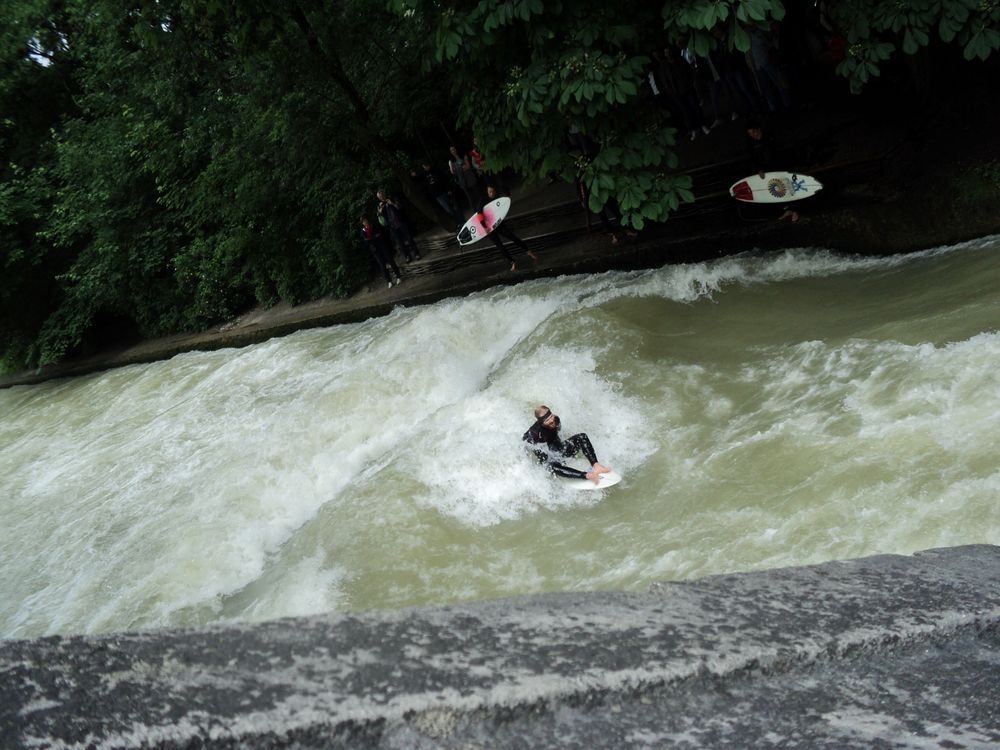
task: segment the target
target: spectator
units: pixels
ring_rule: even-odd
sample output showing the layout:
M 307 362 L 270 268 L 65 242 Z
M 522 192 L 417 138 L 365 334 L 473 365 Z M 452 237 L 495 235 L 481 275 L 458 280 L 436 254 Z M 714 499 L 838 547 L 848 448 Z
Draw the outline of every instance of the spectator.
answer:
M 704 118 L 694 85 L 694 71 L 686 61 L 680 58 L 679 52 L 672 47 L 666 46 L 658 57 L 658 77 L 663 86 L 663 92 L 666 96 L 672 113 L 681 117 L 685 131 L 689 133 L 690 140 L 694 140 L 700 131 L 706 134 L 711 132 L 705 123 Z
M 405 256 L 407 262 L 422 259 L 418 248 L 412 237 L 407 218 L 399 202 L 395 199 L 387 195 L 384 189 L 379 189 L 376 194 L 379 203 L 378 208 L 379 215 L 384 218 L 392 239 Z
M 482 177 L 484 170 L 482 154 L 475 139 L 472 140 L 473 145 L 467 154 L 473 169 L 478 177 Z
M 610 238 L 613 245 L 619 245 L 626 235 L 630 238 L 635 238 L 638 233 L 629 229 L 623 229 L 621 213 L 614 198 L 609 198 L 602 209 L 596 213 L 602 224 L 604 230 Z M 586 214 L 588 233 L 590 230 L 590 217 L 592 213 L 589 203 L 590 192 L 583 178 L 577 176 L 576 185 L 578 198 Z
M 450 149 L 449 169 L 457 185 L 463 190 L 469 205 L 470 209 L 474 210 L 478 203 L 478 196 L 480 192 L 480 186 L 478 177 L 472 167 L 471 160 L 468 156 L 462 156 L 454 145 Z
M 712 53 L 712 62 L 721 77 L 724 90 L 728 93 L 734 114 L 738 113 L 747 116 L 753 114 L 758 116 L 762 114 L 759 97 L 753 84 L 745 53 L 735 50 L 728 50 L 723 47 L 726 39 L 726 31 L 717 28 L 714 33 L 721 46 Z
M 771 112 L 785 112 L 790 110 L 793 105 L 788 81 L 780 66 L 778 51 L 773 41 L 771 30 L 765 30 L 760 27 L 754 27 L 751 32 L 751 43 L 750 56 L 759 87 Z
M 645 69 L 646 81 L 656 105 L 665 111 L 669 117 L 670 111 L 670 106 L 663 82 L 660 78 L 659 70 L 660 64 L 660 54 L 657 50 L 653 50 L 650 55 L 651 61 Z
M 455 222 L 455 232 L 460 231 L 465 221 L 454 200 L 444 176 L 427 161 L 422 164 L 421 172 L 419 176 L 421 188 L 428 197 L 439 205 L 446 215 Z
M 395 285 L 401 283 L 401 273 L 393 258 L 393 253 L 380 227 L 372 223 L 367 215 L 361 215 L 360 220 L 361 224 L 360 235 L 362 240 L 368 247 L 382 271 L 390 289 L 393 285 L 393 281 L 390 275 L 390 267 L 396 277 Z
M 774 168 L 774 151 L 773 142 L 769 133 L 765 132 L 759 120 L 754 119 L 748 121 L 746 125 L 746 147 L 751 161 L 760 177 L 764 176 L 765 172 Z

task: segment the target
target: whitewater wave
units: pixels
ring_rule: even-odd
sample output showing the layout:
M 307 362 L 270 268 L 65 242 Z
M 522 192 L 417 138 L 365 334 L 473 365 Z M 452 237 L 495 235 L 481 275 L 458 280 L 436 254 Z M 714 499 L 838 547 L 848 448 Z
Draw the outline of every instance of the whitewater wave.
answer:
M 94 631 L 300 614 L 331 608 L 387 606 L 557 588 L 642 587 L 650 581 L 880 551 L 912 551 L 926 542 L 1000 541 L 996 522 L 984 517 L 1000 472 L 988 445 L 1000 406 L 994 364 L 1000 352 L 993 298 L 995 237 L 963 245 L 890 258 L 852 258 L 806 248 L 646 271 L 537 280 L 390 314 L 364 323 L 305 331 L 244 349 L 193 353 L 85 378 L 0 391 L 0 513 L 6 533 L 0 539 L 0 636 Z M 622 471 L 626 481 L 608 493 L 569 492 L 524 456 L 520 437 L 543 401 L 561 415 L 566 432 L 587 431 L 602 461 Z

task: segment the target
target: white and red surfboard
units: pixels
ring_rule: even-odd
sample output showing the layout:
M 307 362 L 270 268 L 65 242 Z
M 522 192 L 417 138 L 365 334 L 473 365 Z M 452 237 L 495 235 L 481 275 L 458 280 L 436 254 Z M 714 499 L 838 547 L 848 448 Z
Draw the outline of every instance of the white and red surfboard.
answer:
M 481 222 L 479 213 L 475 214 L 469 219 L 458 233 L 457 238 L 461 246 L 471 244 L 483 238 L 505 219 L 511 204 L 510 199 L 506 197 L 499 197 L 484 206 L 482 214 L 484 218 Z
M 732 185 L 730 189 L 731 196 L 740 202 L 757 203 L 781 203 L 801 200 L 813 196 L 824 186 L 812 176 L 785 172 L 765 172 L 763 178 L 759 175 L 752 175 Z

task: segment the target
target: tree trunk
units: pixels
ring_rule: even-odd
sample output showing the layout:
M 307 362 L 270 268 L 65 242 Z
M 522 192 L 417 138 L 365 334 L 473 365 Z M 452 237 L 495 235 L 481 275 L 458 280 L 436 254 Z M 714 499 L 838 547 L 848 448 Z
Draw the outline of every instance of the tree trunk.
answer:
M 373 126 L 367 104 L 346 73 L 338 56 L 325 49 L 302 7 L 298 2 L 291 6 L 292 18 L 303 33 L 310 49 L 318 58 L 326 62 L 326 68 L 331 77 L 346 95 L 352 106 L 359 133 L 383 164 L 391 170 L 402 186 L 404 195 L 424 215 L 433 222 L 450 229 L 441 222 L 438 213 L 414 181 L 405 166 L 400 163 L 390 145 Z

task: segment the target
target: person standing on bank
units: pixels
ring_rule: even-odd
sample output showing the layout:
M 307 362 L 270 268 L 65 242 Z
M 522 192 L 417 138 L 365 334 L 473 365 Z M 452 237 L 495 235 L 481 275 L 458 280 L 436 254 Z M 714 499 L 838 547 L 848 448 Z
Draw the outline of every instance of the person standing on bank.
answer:
M 437 203 L 446 214 L 455 222 L 456 232 L 460 231 L 464 223 L 465 219 L 459 210 L 453 198 L 446 182 L 446 178 L 428 162 L 424 161 L 419 175 L 415 170 L 410 174 L 418 180 L 426 196 Z
M 774 170 L 775 146 L 769 132 L 765 130 L 757 119 L 750 119 L 746 125 L 746 137 L 747 151 L 759 177 L 763 179 L 767 171 Z M 800 218 L 797 211 L 789 207 L 780 214 L 778 221 L 788 220 L 795 224 Z
M 469 156 L 462 156 L 454 145 L 450 149 L 449 169 L 456 183 L 463 191 L 468 201 L 470 210 L 476 210 L 476 198 L 480 190 L 480 183 Z
M 383 217 L 393 239 L 397 246 L 402 250 L 407 262 L 421 259 L 418 247 L 414 241 L 408 225 L 408 221 L 398 201 L 388 195 L 384 189 L 379 189 L 376 194 L 379 203 L 377 212 Z
M 401 273 L 393 258 L 393 252 L 378 224 L 373 224 L 367 215 L 361 215 L 360 220 L 361 224 L 360 235 L 362 240 L 368 247 L 382 271 L 390 289 L 394 286 L 390 273 L 390 267 L 396 277 L 395 285 L 401 283 Z
M 546 405 L 539 405 L 534 411 L 535 421 L 521 439 L 530 446 L 545 446 L 537 448 L 530 447 L 526 449 L 554 475 L 567 478 L 584 478 L 599 484 L 601 474 L 609 473 L 611 469 L 600 464 L 588 436 L 584 433 L 576 434 L 564 441 L 560 439 L 559 432 L 561 425 L 560 419 Z M 567 466 L 552 457 L 573 457 L 580 451 L 590 463 L 592 469 L 587 472 Z
M 526 243 L 504 224 L 500 223 L 487 234 L 506 259 L 511 263 L 510 269 L 512 273 L 517 269 L 515 259 L 507 249 L 499 237 L 504 236 L 527 253 L 534 261 L 538 261 L 538 255 L 528 247 Z M 481 199 L 474 206 L 481 224 L 485 222 L 484 210 L 487 205 L 497 199 L 499 195 L 495 186 L 491 184 L 486 187 Z

